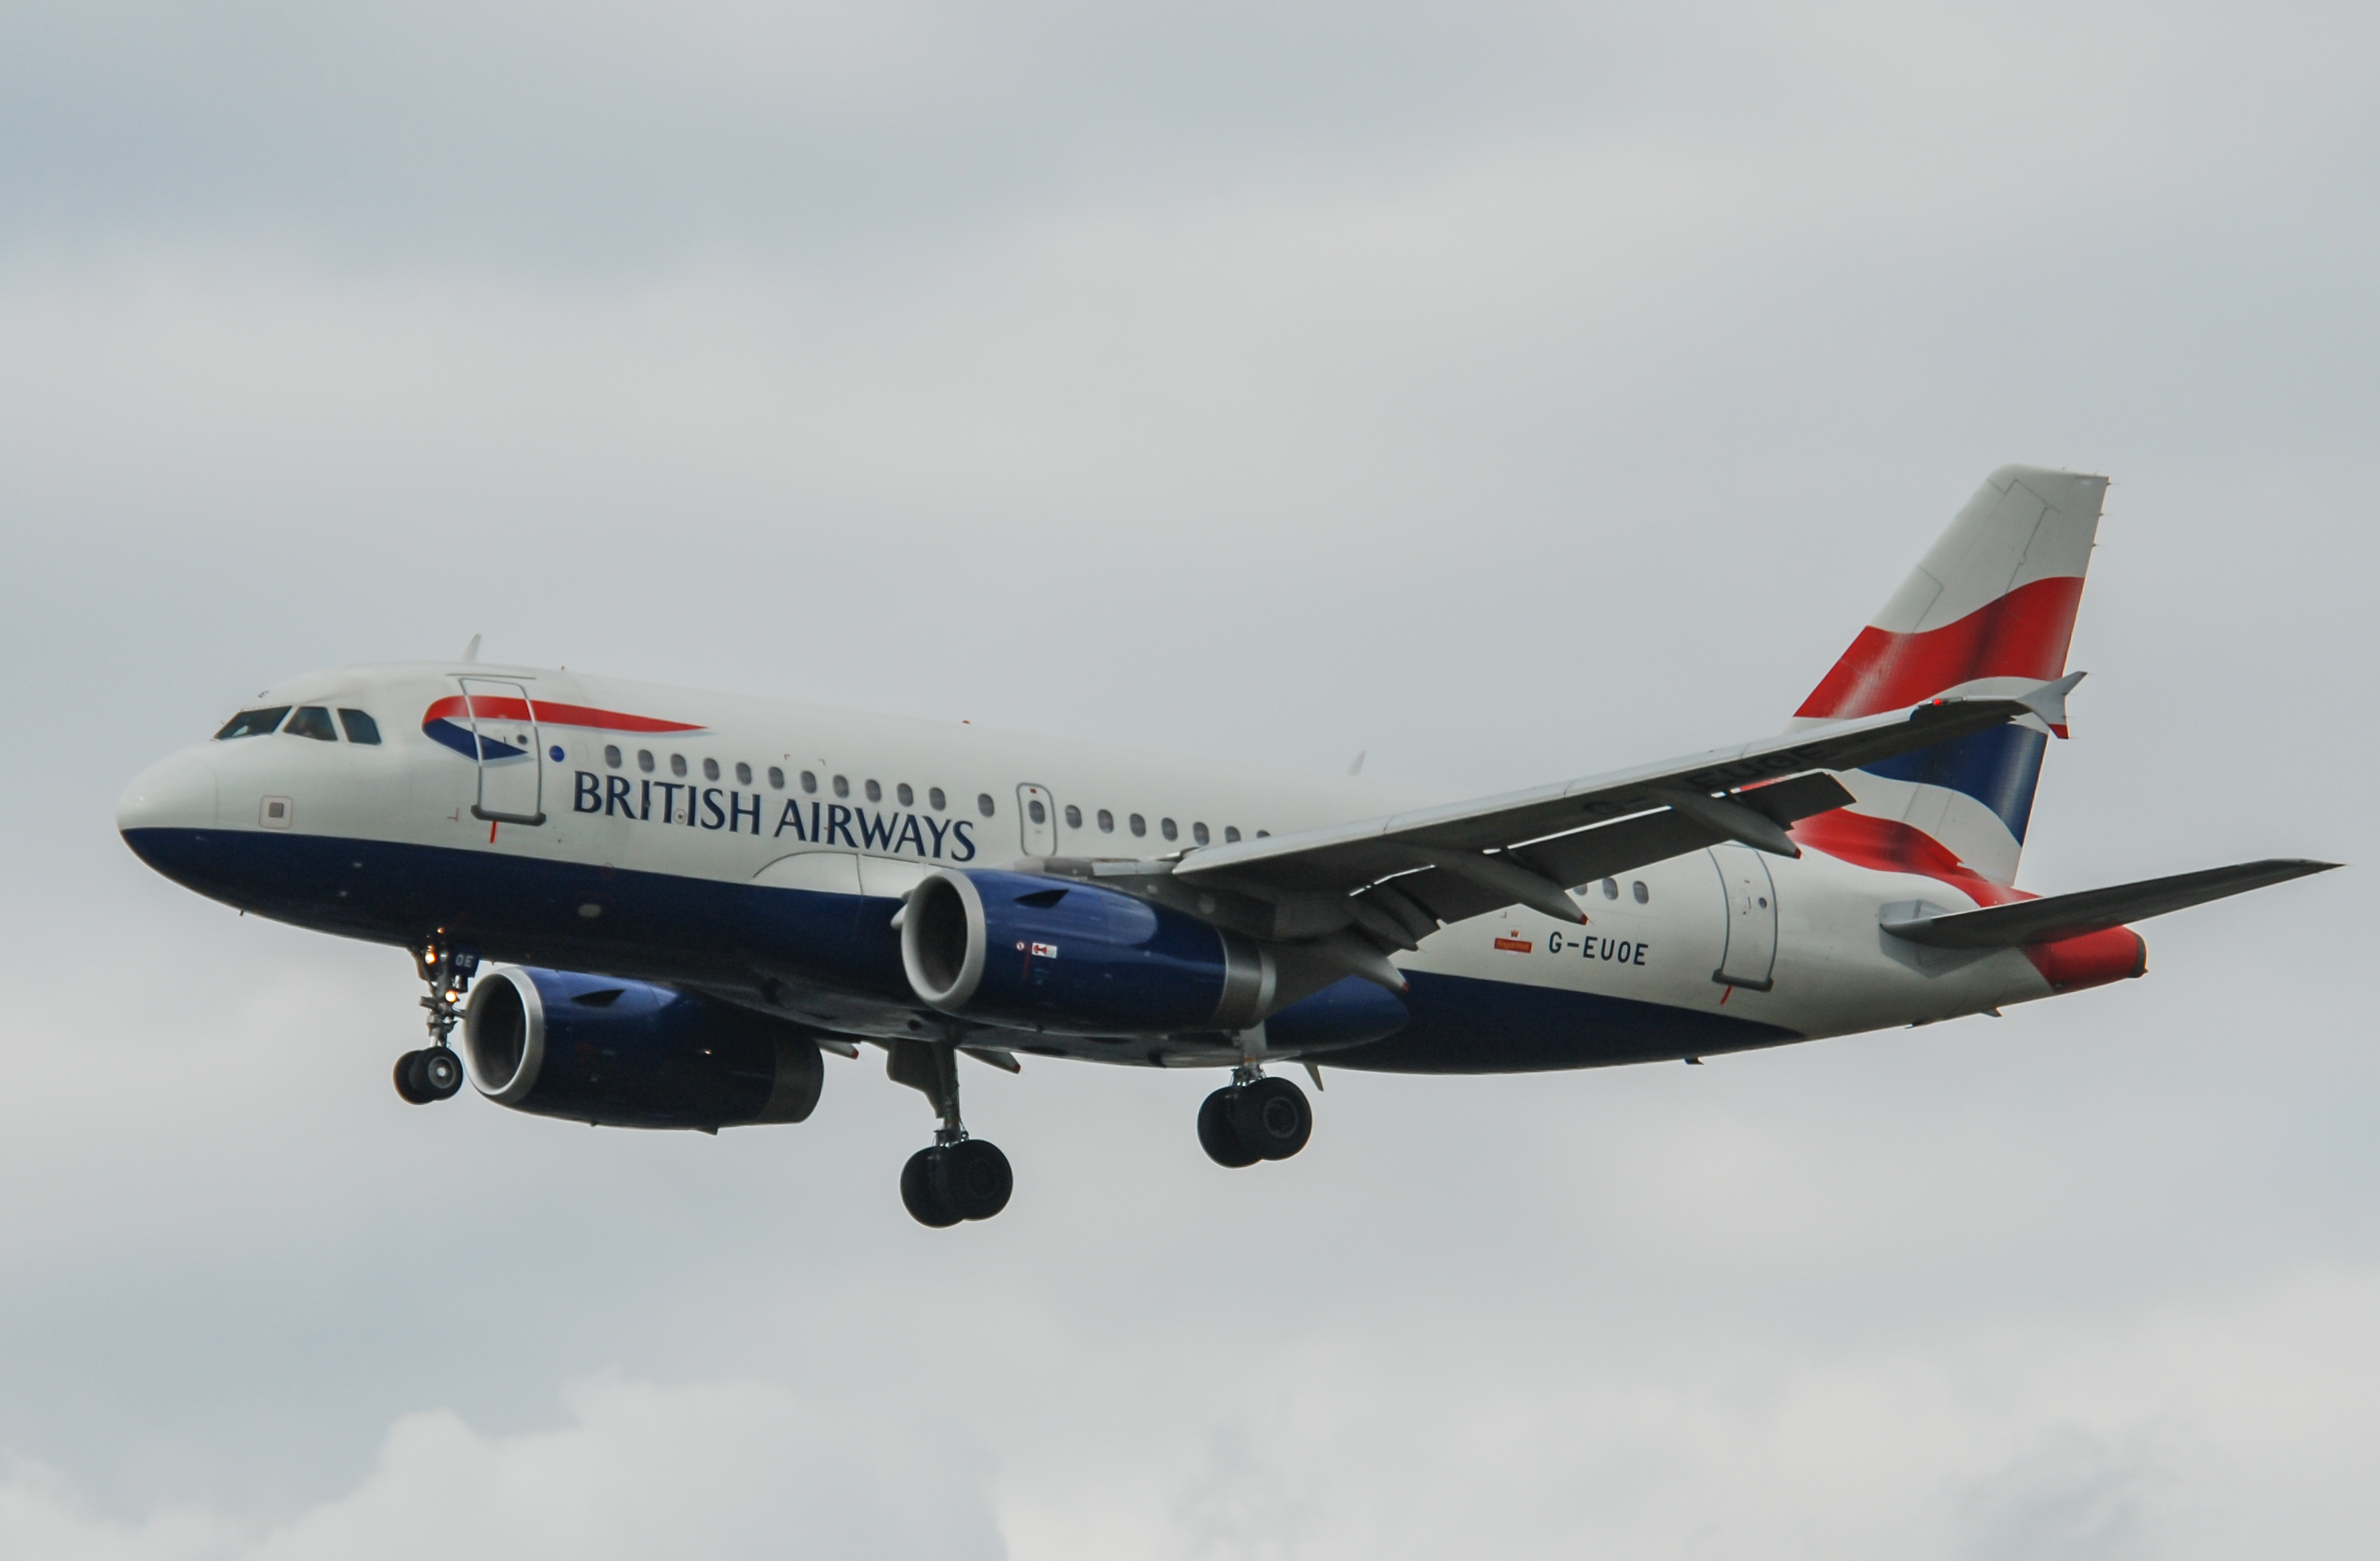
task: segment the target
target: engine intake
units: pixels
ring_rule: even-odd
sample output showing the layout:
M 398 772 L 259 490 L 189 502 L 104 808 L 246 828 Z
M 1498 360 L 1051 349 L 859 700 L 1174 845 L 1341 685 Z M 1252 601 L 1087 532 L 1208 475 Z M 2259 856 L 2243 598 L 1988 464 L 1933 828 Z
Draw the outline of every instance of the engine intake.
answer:
M 1273 997 L 1277 978 L 1271 955 L 1253 940 L 1110 889 L 1024 874 L 943 869 L 929 874 L 908 896 L 900 928 L 904 968 L 915 995 L 936 1010 L 1090 1035 L 1248 1028 L 1262 1018 Z
M 808 1034 L 787 1023 L 659 986 L 537 968 L 503 967 L 484 974 L 470 994 L 463 1023 L 463 1054 L 475 1088 L 498 1104 L 527 1112 L 609 1126 L 713 1130 L 722 1126 L 804 1120 L 817 1104 L 824 1073 L 818 1047 Z

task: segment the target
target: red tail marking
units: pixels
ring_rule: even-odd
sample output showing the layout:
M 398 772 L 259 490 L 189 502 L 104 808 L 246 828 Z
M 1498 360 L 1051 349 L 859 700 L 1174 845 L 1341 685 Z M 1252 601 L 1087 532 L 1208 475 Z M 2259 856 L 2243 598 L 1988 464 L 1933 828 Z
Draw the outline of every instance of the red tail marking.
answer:
M 1847 719 L 1906 708 L 1949 688 L 1986 677 L 2023 677 L 2044 682 L 2058 676 L 2065 662 L 2083 582 L 2078 575 L 2040 579 L 2013 590 L 1951 623 L 1919 633 L 1900 633 L 1866 626 L 1795 714 L 1799 717 Z

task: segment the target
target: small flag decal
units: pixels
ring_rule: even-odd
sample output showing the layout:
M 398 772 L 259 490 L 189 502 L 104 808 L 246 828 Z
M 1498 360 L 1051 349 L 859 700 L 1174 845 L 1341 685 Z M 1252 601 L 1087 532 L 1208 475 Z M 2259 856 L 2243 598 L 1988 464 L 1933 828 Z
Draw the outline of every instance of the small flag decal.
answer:
M 1058 947 L 1053 943 L 1033 942 L 1030 950 L 1031 957 L 1049 958 L 1055 959 L 1058 954 Z
M 1533 951 L 1533 941 L 1514 937 L 1500 936 L 1494 939 L 1494 947 L 1499 950 L 1526 953 Z

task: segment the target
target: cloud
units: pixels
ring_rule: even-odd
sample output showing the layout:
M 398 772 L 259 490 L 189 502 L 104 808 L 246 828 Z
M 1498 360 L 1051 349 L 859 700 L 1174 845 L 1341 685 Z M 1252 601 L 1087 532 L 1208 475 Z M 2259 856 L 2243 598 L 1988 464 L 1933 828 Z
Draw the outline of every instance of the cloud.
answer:
M 181 1509 L 132 1524 L 94 1513 L 53 1470 L 19 1467 L 0 1487 L 0 1555 L 61 1561 L 368 1561 L 377 1557 L 640 1559 L 658 1555 L 971 1558 L 1005 1554 L 971 1460 L 931 1433 L 888 1438 L 882 1426 L 825 1415 L 780 1387 L 748 1381 L 670 1387 L 613 1379 L 577 1384 L 564 1396 L 570 1422 L 558 1429 L 489 1435 L 445 1410 L 407 1415 L 390 1428 L 374 1468 L 357 1488 L 258 1534 L 245 1534 L 223 1518 Z
M 422 1033 L 407 956 L 231 915 L 148 875 L 109 829 L 126 779 L 300 667 L 447 652 L 485 630 L 489 656 L 1185 750 L 1494 791 L 1741 739 L 1778 725 L 1985 472 L 2009 459 L 2088 465 L 2117 477 L 2077 644 L 2077 738 L 2051 754 L 2022 881 L 2050 891 L 2270 853 L 2374 856 L 2355 676 L 2368 662 L 2370 430 L 2379 417 L 2371 7 L 2124 5 L 1961 12 L 1832 2 L 1816 7 L 830 6 L 12 6 L 0 20 L 0 646 L 22 707 L 0 730 L 0 1435 L 7 1550 L 187 1556 L 632 1536 L 697 1494 L 715 1549 L 816 1531 L 978 1549 L 1060 1557 L 1577 1553 L 1885 1555 L 2371 1549 L 2363 1476 L 2379 1065 L 2354 987 L 2368 921 L 2353 872 L 2156 923 L 2148 980 L 1973 1020 L 1677 1068 L 1500 1079 L 1331 1078 L 1306 1155 L 1236 1177 L 1202 1159 L 1189 1124 L 1209 1079 L 1044 1063 L 968 1076 L 968 1117 L 1016 1163 L 1016 1203 L 991 1225 L 929 1234 L 905 1219 L 892 1180 L 931 1115 L 868 1064 L 836 1061 L 809 1123 L 708 1137 L 588 1131 L 465 1100 L 415 1111 L 389 1093 L 389 1062 Z

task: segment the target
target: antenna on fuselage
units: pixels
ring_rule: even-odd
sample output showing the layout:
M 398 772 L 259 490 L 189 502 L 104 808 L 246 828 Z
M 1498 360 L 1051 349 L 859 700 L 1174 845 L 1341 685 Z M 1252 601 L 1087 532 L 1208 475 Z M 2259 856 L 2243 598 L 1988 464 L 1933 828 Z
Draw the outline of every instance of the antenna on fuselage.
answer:
M 461 654 L 460 659 L 467 663 L 476 662 L 480 647 L 482 635 L 476 632 L 471 637 Z

